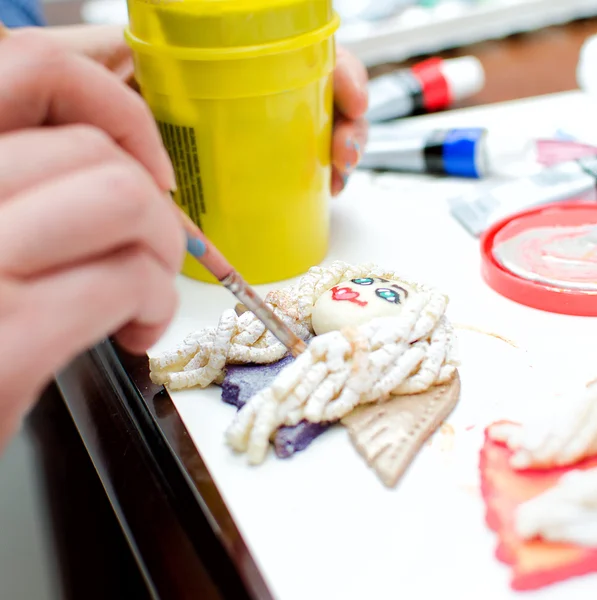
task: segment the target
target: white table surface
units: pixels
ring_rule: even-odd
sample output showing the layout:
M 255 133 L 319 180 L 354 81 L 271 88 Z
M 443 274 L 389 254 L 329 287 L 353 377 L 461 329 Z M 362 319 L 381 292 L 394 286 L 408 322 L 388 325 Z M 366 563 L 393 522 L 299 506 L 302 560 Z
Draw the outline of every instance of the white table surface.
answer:
M 449 215 L 446 198 L 475 183 L 428 179 L 424 177 L 356 173 L 344 194 L 333 202 L 333 223 L 329 260 L 340 259 L 353 263 L 372 261 L 403 273 L 405 277 L 435 285 L 452 298 L 447 312 L 453 323 L 508 337 L 516 347 L 497 338 L 467 329 L 458 329 L 462 385 L 461 402 L 444 427 L 422 451 L 395 490 L 386 490 L 357 454 L 342 427 L 331 430 L 290 460 L 277 460 L 272 453 L 261 467 L 248 467 L 244 457 L 234 455 L 225 444 L 223 435 L 236 409 L 221 402 L 219 388 L 172 393 L 172 399 L 275 597 L 284 600 L 379 600 L 441 598 L 464 600 L 508 600 L 519 597 L 531 600 L 571 600 L 596 596 L 597 575 L 583 577 L 532 593 L 518 594 L 509 589 L 509 568 L 494 560 L 495 539 L 484 523 L 484 508 L 478 489 L 478 451 L 482 443 L 483 427 L 498 418 L 517 419 L 535 411 L 550 409 L 548 392 L 555 381 L 579 381 L 597 376 L 597 319 L 564 316 L 537 311 L 512 302 L 492 291 L 481 279 L 478 245 Z M 410 120 L 404 127 L 463 125 L 507 126 L 547 131 L 557 128 L 588 132 L 591 117 L 597 123 L 597 101 L 576 92 Z M 151 353 L 174 346 L 193 329 L 215 325 L 221 312 L 235 303 L 226 290 L 180 278 L 181 305 L 173 325 Z M 276 286 L 263 286 L 262 293 Z

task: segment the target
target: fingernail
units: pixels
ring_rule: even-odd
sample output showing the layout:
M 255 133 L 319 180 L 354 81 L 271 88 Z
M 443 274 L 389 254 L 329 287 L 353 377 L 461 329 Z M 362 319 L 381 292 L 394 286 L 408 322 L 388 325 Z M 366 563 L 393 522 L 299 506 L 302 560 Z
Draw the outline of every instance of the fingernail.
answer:
M 348 137 L 350 138 L 347 138 L 345 144 L 347 149 L 352 149 L 358 154 L 360 154 L 360 145 L 358 141 L 353 139 L 353 138 Z
M 206 247 L 204 243 L 198 238 L 187 235 L 187 250 L 190 254 L 196 258 L 200 258 L 204 255 L 206 251 Z
M 346 149 L 353 150 L 353 154 L 349 161 L 353 168 L 359 163 L 361 156 L 361 147 L 358 141 L 357 141 L 352 138 L 346 138 Z

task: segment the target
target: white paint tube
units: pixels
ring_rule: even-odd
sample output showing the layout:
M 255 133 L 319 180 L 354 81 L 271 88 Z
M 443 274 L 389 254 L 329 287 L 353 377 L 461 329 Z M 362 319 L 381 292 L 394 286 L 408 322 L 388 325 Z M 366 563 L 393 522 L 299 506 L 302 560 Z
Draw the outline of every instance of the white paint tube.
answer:
M 589 200 L 597 201 L 597 158 L 586 158 L 580 160 L 560 164 L 528 177 L 521 178 L 505 183 L 490 183 L 477 187 L 474 191 L 449 200 L 451 214 L 472 236 L 479 237 L 492 225 L 502 219 L 532 207 L 569 200 Z

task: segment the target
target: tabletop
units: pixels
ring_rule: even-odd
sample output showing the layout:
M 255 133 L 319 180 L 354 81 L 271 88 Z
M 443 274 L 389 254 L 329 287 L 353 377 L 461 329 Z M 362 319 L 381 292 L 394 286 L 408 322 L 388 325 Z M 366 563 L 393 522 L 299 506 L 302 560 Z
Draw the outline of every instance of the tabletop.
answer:
M 249 552 L 239 546 L 236 532 L 223 532 L 242 576 L 255 574 L 247 569 L 247 557 L 255 562 L 273 597 L 288 600 L 340 598 L 344 600 L 389 599 L 394 595 L 416 600 L 458 592 L 461 598 L 485 597 L 494 600 L 517 600 L 509 585 L 510 572 L 494 560 L 495 535 L 485 526 L 483 501 L 479 486 L 479 454 L 486 426 L 497 420 L 523 421 L 553 409 L 553 389 L 561 385 L 560 376 L 569 386 L 594 378 L 594 340 L 597 335 L 597 319 L 544 312 L 510 301 L 487 285 L 481 275 L 480 243 L 453 218 L 448 200 L 479 188 L 478 181 L 413 175 L 359 172 L 353 175 L 342 198 L 332 203 L 330 243 L 326 263 L 338 259 L 353 265 L 370 262 L 387 269 L 396 268 L 401 280 L 430 283 L 450 298 L 447 314 L 456 332 L 462 386 L 458 406 L 421 452 L 395 488 L 385 489 L 365 466 L 343 426 L 332 427 L 308 449 L 285 461 L 269 455 L 259 466 L 247 466 L 247 456 L 231 451 L 224 434 L 231 431 L 235 410 L 223 402 L 217 385 L 168 393 L 205 464 L 200 483 L 208 476 L 216 485 L 221 497 L 205 499 L 218 524 L 231 516 Z M 508 125 L 515 131 L 558 127 L 591 135 L 585 124 L 593 112 L 593 98 L 579 92 L 571 92 L 423 117 L 401 125 L 401 129 L 476 125 L 494 130 Z M 215 327 L 223 311 L 235 305 L 227 290 L 179 277 L 180 302 L 175 320 L 149 354 L 153 357 L 177 347 L 192 332 Z M 596 577 L 586 577 L 533 594 L 533 600 L 583 598 L 595 588 Z M 250 440 L 258 439 L 265 418 L 258 408 Z M 286 284 L 271 284 L 256 288 L 263 295 Z M 196 466 L 187 467 L 184 454 L 177 454 L 193 480 L 196 476 Z M 508 198 L 527 198 L 527 194 L 512 192 Z M 427 577 L 431 565 L 436 577 Z M 158 407 L 161 399 L 149 399 Z M 458 553 L 452 552 L 458 539 Z
M 28 423 L 30 433 L 42 448 L 41 455 L 89 455 L 134 556 L 149 595 L 163 599 L 194 598 L 244 598 L 247 580 L 262 599 L 268 597 L 264 584 L 232 520 L 221 514 L 217 520 L 226 524 L 224 532 L 212 530 L 209 514 L 200 514 L 196 507 L 203 497 L 212 506 L 217 506 L 219 493 L 212 481 L 169 397 L 149 382 L 146 359 L 132 357 L 119 352 L 107 342 L 75 360 L 58 378 L 58 387 L 68 411 L 51 409 L 61 402 L 53 387 L 44 395 Z M 587 36 L 597 33 L 597 18 L 447 52 L 447 57 L 471 54 L 478 57 L 486 69 L 487 83 L 483 91 L 460 106 L 468 106 L 510 100 L 576 88 L 575 69 L 580 47 Z M 46 10 L 52 23 L 69 21 L 60 17 L 60 3 L 51 3 Z M 74 436 L 63 436 L 65 443 L 59 443 L 54 433 L 74 426 L 80 435 L 80 441 Z M 139 398 L 146 400 L 152 419 L 139 408 Z M 372 69 L 372 75 L 392 69 L 398 65 L 386 65 Z M 179 468 L 182 462 L 193 480 L 192 487 Z M 243 565 L 241 577 L 232 566 L 231 557 Z M 92 545 L 98 533 L 91 530 L 86 543 Z M 155 422 L 159 423 L 164 436 L 156 435 Z M 40 461 L 40 468 L 46 472 L 49 467 L 47 461 Z

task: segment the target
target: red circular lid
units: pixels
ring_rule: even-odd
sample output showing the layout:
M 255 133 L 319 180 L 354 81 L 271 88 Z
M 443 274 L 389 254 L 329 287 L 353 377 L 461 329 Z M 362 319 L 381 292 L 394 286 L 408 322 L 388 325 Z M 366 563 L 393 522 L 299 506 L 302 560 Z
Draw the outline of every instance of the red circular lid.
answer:
M 481 240 L 482 264 L 482 274 L 484 279 L 495 291 L 516 302 L 538 309 L 555 313 L 582 316 L 597 316 L 597 291 L 559 287 L 527 279 L 507 269 L 494 256 L 493 249 L 495 245 L 505 241 L 522 232 L 540 227 L 559 226 L 578 226 L 592 224 L 597 225 L 597 204 L 580 201 L 567 201 L 530 209 L 504 219 L 493 225 L 486 231 Z

